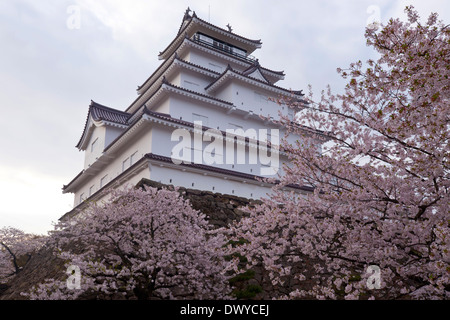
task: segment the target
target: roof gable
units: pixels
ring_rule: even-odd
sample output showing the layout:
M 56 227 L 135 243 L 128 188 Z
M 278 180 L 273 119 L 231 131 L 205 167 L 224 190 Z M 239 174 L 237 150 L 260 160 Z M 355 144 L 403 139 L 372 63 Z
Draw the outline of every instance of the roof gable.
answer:
M 129 118 L 130 118 L 131 114 L 111 108 L 105 106 L 97 103 L 91 100 L 91 103 L 89 107 L 88 113 L 82 135 L 79 141 L 76 146 L 79 150 L 85 150 L 88 142 L 96 126 L 104 125 L 108 125 L 122 127 L 127 127 Z
M 243 74 L 249 77 L 251 77 L 260 81 L 265 82 L 269 84 L 271 84 L 263 74 L 260 69 L 259 67 L 257 68 L 256 68 L 250 72 L 243 72 Z
M 257 40 L 249 39 L 225 29 L 219 27 L 197 17 L 194 11 L 192 15 L 189 14 L 190 10 L 187 10 L 183 18 L 182 23 L 176 36 L 172 41 L 159 55 L 159 59 L 167 59 L 182 42 L 185 37 L 192 37 L 196 32 L 200 31 L 225 39 L 229 43 L 245 50 L 250 54 L 250 53 L 259 48 L 261 48 L 262 44 L 261 40 Z
M 250 69 L 245 72 L 240 72 L 233 69 L 229 64 L 227 68 L 223 73 L 207 86 L 205 88 L 206 92 L 211 93 L 218 89 L 230 79 L 234 79 L 241 80 L 245 82 L 248 82 L 265 89 L 271 91 L 287 96 L 292 96 L 298 99 L 303 95 L 302 91 L 296 91 L 290 90 L 271 84 L 261 72 L 259 65 L 255 70 Z M 263 78 L 259 79 L 252 75 L 260 76 Z

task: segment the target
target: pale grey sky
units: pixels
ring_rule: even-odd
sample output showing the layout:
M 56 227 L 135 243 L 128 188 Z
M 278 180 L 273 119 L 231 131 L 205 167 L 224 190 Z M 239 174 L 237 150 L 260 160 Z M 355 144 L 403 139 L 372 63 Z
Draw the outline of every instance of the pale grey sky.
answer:
M 166 47 L 178 31 L 184 12 L 188 6 L 201 18 L 222 27 L 230 23 L 235 33 L 254 39 L 261 39 L 264 45 L 254 53 L 264 67 L 285 71 L 287 78 L 277 84 L 286 88 L 306 91 L 309 83 L 317 93 L 329 83 L 334 91 L 341 91 L 345 83 L 336 74 L 336 67 L 346 67 L 352 62 L 359 60 L 365 61 L 376 56 L 365 44 L 364 27 L 375 18 L 385 24 L 390 17 L 406 18 L 403 10 L 406 5 L 413 4 L 424 19 L 432 12 L 438 12 L 443 21 L 450 22 L 450 2 L 445 0 L 409 1 L 322 0 L 318 1 L 280 0 L 189 0 L 126 0 L 0 0 L 0 126 L 1 130 L 0 141 L 0 227 L 11 226 L 31 232 L 44 234 L 52 228 L 52 223 L 72 208 L 72 195 L 63 195 L 60 189 L 82 170 L 83 156 L 75 147 L 81 135 L 91 99 L 99 103 L 123 110 L 136 98 L 136 90 L 161 63 L 157 58 L 158 53 Z

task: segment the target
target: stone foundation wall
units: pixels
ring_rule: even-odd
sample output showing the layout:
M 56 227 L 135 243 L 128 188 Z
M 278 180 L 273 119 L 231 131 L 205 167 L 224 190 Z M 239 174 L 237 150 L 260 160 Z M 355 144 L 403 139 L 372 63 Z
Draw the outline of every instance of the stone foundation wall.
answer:
M 193 208 L 202 212 L 207 215 L 208 221 L 215 226 L 220 227 L 226 227 L 233 221 L 238 221 L 245 213 L 240 209 L 248 205 L 250 206 L 261 203 L 261 200 L 253 200 L 232 195 L 226 195 L 224 194 L 179 187 L 178 189 L 191 204 Z M 159 189 L 165 187 L 165 188 L 174 189 L 174 187 L 146 179 L 142 179 L 137 186 L 147 185 Z

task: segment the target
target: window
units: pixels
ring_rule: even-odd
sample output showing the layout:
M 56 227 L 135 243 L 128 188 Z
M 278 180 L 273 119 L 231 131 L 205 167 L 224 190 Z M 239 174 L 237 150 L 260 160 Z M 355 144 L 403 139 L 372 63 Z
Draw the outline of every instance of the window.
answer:
M 101 179 L 100 184 L 100 188 L 101 188 L 107 184 L 107 181 L 108 175 L 106 175 L 102 178 Z
M 89 197 L 90 195 L 91 197 L 94 192 L 94 185 L 92 185 L 89 189 Z
M 233 130 L 239 129 L 243 129 L 243 126 L 238 125 L 233 123 L 228 123 L 228 128 L 231 129 L 235 129 Z
M 130 159 L 129 157 L 125 159 L 122 164 L 122 172 L 123 172 L 129 168 L 130 166 Z
M 182 158 L 184 161 L 193 162 L 198 164 L 202 164 L 203 162 L 203 150 L 200 146 L 200 149 L 192 147 L 188 148 L 190 147 L 185 146 L 183 149 L 183 154 Z
M 85 200 L 84 193 L 82 193 L 79 198 L 79 203 L 81 203 Z
M 137 158 L 137 151 L 131 155 L 130 160 L 130 166 L 131 166 L 136 162 Z
M 294 110 L 290 108 L 288 110 L 288 115 L 289 119 L 294 119 Z
M 199 121 L 200 121 L 202 122 L 202 126 L 208 126 L 208 117 L 198 114 L 194 113 L 192 113 L 192 114 L 192 122 Z
M 184 83 L 185 88 L 196 91 L 199 89 L 199 84 L 196 83 L 191 81 L 185 80 Z
M 256 92 L 254 92 L 255 101 L 259 103 L 267 104 L 268 102 L 268 98 L 264 95 L 260 93 Z
M 96 148 L 98 144 L 98 138 L 94 140 L 91 145 L 91 152 L 93 152 Z
M 223 70 L 222 66 L 212 63 L 209 63 L 209 68 L 212 70 L 217 72 L 222 73 Z

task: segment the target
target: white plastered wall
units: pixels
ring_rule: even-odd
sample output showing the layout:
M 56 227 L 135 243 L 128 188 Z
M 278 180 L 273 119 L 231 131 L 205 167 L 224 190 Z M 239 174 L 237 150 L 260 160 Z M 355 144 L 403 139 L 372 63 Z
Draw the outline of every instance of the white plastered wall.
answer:
M 128 141 L 120 149 L 109 155 L 110 162 L 106 164 L 103 168 L 90 178 L 85 181 L 76 191 L 74 201 L 75 206 L 79 204 L 81 199 L 80 196 L 83 195 L 85 200 L 91 195 L 98 191 L 102 187 L 121 174 L 139 160 L 147 153 L 151 152 L 152 140 L 152 134 L 150 126 L 148 124 L 144 124 L 145 128 L 139 132 Z M 142 177 L 149 178 L 149 172 L 140 178 L 134 178 L 138 182 Z M 133 183 L 134 181 L 129 182 Z
M 271 192 L 271 188 L 266 186 L 256 185 L 250 182 L 245 183 L 237 181 L 232 178 L 225 179 L 224 177 L 218 177 L 206 172 L 195 172 L 180 166 L 179 168 L 173 168 L 156 164 L 151 164 L 151 173 L 150 175 L 152 180 L 166 184 L 180 186 L 193 189 L 202 190 L 220 193 L 240 196 L 248 198 L 258 199 L 266 196 L 266 194 Z

